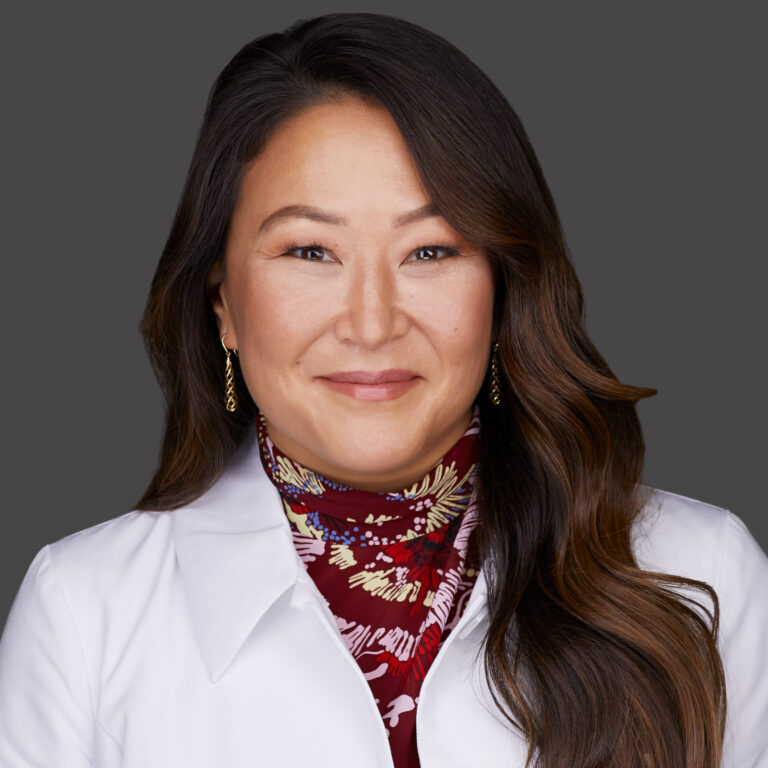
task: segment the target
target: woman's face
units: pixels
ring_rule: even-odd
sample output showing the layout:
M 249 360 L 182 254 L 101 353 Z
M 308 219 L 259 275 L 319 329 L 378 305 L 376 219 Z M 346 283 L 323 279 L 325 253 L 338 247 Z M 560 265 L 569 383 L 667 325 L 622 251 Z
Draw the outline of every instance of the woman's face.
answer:
M 442 218 L 426 209 L 430 202 L 420 182 L 398 128 L 385 108 L 356 99 L 313 106 L 281 124 L 260 155 L 247 166 L 229 230 L 224 260 L 210 272 L 213 304 L 227 346 L 239 350 L 239 361 L 250 394 L 264 416 L 270 436 L 279 449 L 297 461 L 331 479 L 365 490 L 398 490 L 420 479 L 464 433 L 489 362 L 494 285 L 491 265 L 485 255 L 458 235 Z

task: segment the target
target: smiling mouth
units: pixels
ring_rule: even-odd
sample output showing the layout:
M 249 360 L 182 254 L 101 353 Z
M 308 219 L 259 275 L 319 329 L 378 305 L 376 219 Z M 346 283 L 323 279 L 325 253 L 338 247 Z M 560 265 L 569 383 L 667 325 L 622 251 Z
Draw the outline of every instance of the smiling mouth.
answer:
M 358 400 L 374 400 L 378 401 L 396 399 L 400 397 L 423 379 L 411 370 L 397 369 L 379 371 L 360 371 L 338 372 L 318 377 L 330 389 Z
M 418 376 L 414 371 L 402 369 L 389 369 L 378 371 L 360 371 L 338 372 L 322 377 L 332 381 L 348 383 L 367 384 L 371 385 L 406 381 Z

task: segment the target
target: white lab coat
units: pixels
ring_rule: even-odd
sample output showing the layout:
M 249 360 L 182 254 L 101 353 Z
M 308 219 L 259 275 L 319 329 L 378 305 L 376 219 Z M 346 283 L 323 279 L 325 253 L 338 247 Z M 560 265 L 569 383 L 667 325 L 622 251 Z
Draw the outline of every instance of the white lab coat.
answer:
M 0 767 L 5 768 L 273 768 L 294 767 L 393 768 L 386 730 L 368 684 L 337 630 L 334 617 L 297 556 L 279 495 L 261 467 L 255 441 L 250 441 L 215 486 L 199 500 L 173 512 L 130 512 L 45 546 L 34 559 L 16 597 L 0 645 Z M 703 580 L 715 586 L 722 604 L 721 647 L 727 668 L 729 705 L 726 767 L 739 768 L 768 767 L 768 560 L 740 520 L 724 510 L 657 490 L 636 528 L 638 558 L 647 567 Z M 424 681 L 417 707 L 418 748 L 423 768 L 522 768 L 526 753 L 525 741 L 497 716 L 475 657 L 487 621 L 485 580 L 481 572 L 461 620 L 441 648 Z

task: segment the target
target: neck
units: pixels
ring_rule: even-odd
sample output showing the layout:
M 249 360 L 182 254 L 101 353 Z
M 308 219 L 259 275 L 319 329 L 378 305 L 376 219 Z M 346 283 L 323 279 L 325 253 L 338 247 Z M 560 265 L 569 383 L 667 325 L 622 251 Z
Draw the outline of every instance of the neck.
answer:
M 404 457 L 401 464 L 373 471 L 342 465 L 312 452 L 283 432 L 263 416 L 259 416 L 259 429 L 262 436 L 266 435 L 280 454 L 313 473 L 346 488 L 377 493 L 395 493 L 411 487 L 422 480 L 460 441 L 472 424 L 475 413 L 474 409 L 468 412 L 464 418 L 425 450 L 417 450 Z

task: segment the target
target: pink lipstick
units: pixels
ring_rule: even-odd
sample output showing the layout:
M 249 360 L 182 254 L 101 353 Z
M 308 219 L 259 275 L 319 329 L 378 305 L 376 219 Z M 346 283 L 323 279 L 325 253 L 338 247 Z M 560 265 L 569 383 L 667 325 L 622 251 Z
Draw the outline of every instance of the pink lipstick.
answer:
M 345 394 L 359 400 L 387 400 L 399 398 L 419 382 L 422 378 L 410 370 L 398 369 L 391 369 L 380 371 L 357 371 L 337 372 L 319 377 L 324 384 L 335 391 Z

